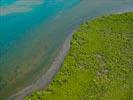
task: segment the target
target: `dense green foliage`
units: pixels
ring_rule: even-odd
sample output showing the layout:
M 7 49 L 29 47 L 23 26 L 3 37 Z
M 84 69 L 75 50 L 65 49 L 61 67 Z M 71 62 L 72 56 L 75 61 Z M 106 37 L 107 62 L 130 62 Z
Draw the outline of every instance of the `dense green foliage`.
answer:
M 33 93 L 30 97 L 26 97 L 26 100 L 133 100 L 133 13 L 129 11 L 129 13 L 120 14 L 116 14 L 108 16 L 105 16 L 99 17 L 91 21 L 84 23 L 75 33 L 72 39 L 70 51 L 65 59 L 61 69 L 59 73 L 57 74 L 55 78 L 45 91 L 41 91 Z

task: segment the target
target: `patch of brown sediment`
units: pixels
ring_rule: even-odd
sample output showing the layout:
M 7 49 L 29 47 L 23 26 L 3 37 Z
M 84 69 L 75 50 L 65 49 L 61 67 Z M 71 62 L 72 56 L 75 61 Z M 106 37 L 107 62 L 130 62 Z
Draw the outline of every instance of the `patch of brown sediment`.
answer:
M 27 95 L 30 95 L 33 91 L 43 89 L 41 88 L 46 88 L 46 87 L 52 80 L 55 75 L 59 70 L 64 59 L 66 55 L 69 50 L 70 46 L 70 42 L 72 35 L 73 34 L 69 34 L 69 35 L 65 41 L 64 42 L 60 50 L 58 55 L 57 56 L 54 60 L 52 64 L 51 63 L 51 67 L 47 70 L 48 71 L 44 73 L 40 78 L 41 79 L 39 79 L 34 83 L 33 83 L 29 86 L 28 86 L 22 90 L 15 94 L 9 97 L 8 100 L 20 100 L 25 99 L 23 98 Z

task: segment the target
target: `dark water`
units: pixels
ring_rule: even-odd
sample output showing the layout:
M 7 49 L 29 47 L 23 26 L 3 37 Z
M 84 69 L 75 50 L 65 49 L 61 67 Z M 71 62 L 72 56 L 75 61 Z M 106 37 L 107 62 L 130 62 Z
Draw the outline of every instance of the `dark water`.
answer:
M 61 46 L 69 33 L 74 29 L 81 23 L 88 19 L 90 19 L 96 16 L 112 13 L 112 12 L 125 11 L 133 10 L 133 0 L 18 0 L 20 1 L 14 0 L 0 0 L 0 98 L 6 98 L 30 84 L 36 81 L 50 65 L 53 60 L 58 53 Z

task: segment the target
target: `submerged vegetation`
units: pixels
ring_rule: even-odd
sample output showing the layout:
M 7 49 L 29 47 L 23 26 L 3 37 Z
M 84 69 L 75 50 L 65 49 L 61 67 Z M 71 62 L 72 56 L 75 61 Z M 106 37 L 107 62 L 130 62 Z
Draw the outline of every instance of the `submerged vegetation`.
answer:
M 70 51 L 69 52 L 65 59 L 61 69 L 59 73 L 57 74 L 52 82 L 47 88 L 46 90 L 33 93 L 31 96 L 24 98 L 27 100 L 132 100 L 133 98 L 133 12 L 127 12 L 129 13 L 120 14 L 116 14 L 108 16 L 105 16 L 99 17 L 91 21 L 89 21 L 80 26 L 80 27 L 75 33 L 72 38 Z

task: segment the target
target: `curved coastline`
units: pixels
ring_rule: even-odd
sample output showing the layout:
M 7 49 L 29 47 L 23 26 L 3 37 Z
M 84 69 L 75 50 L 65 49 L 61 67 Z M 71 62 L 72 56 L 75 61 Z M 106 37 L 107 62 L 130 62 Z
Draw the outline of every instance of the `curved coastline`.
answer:
M 108 14 L 116 11 L 116 12 L 123 9 L 128 9 L 133 6 L 131 6 L 133 2 L 130 0 L 126 2 L 126 5 L 124 0 L 120 1 L 111 0 L 111 1 L 102 0 L 100 1 L 96 0 L 92 1 L 88 0 L 81 0 L 78 4 L 74 5 L 69 8 L 58 13 L 54 11 L 57 14 L 51 18 L 49 19 L 51 20 L 41 20 L 40 17 L 42 16 L 41 12 L 40 14 L 38 13 L 39 17 L 37 19 L 40 19 L 40 24 L 37 25 L 29 30 L 25 33 L 27 35 L 22 38 L 24 39 L 18 39 L 18 40 L 9 51 L 10 51 L 7 56 L 7 60 L 6 58 L 4 62 L 5 64 L 4 66 L 0 61 L 0 66 L 1 66 L 5 69 L 5 72 L 1 70 L 0 71 L 6 75 L 12 80 L 13 77 L 14 81 L 17 84 L 11 84 L 11 86 L 4 86 L 3 91 L 0 96 L 1 99 L 4 100 L 24 89 L 26 89 L 24 92 L 29 89 L 30 90 L 36 82 L 38 80 L 42 77 L 51 66 L 52 63 L 58 54 L 60 49 L 63 44 L 63 42 L 67 37 L 66 33 L 67 34 L 71 32 L 74 29 L 87 20 L 92 19 L 97 16 L 100 16 L 104 14 Z M 30 19 L 32 23 L 33 18 L 30 17 L 37 17 L 35 16 L 30 16 L 27 12 L 27 19 Z M 10 72 L 14 75 L 10 75 L 10 73 L 6 74 L 6 67 L 7 69 L 12 68 Z M 5 83 L 6 84 L 10 83 L 10 81 L 5 81 L 5 78 L 3 78 Z M 15 59 L 10 60 L 14 55 L 15 53 Z M 41 8 L 39 11 L 43 11 L 45 12 L 45 10 Z M 64 8 L 63 6 L 67 5 L 68 4 L 64 3 L 65 5 L 60 5 Z M 32 62 L 36 60 L 36 65 Z M 21 20 L 23 22 L 24 18 L 23 16 Z M 47 15 L 47 13 L 42 13 L 44 14 L 42 15 Z M 14 18 L 13 24 L 16 19 L 17 18 Z M 15 29 L 15 25 L 11 27 Z M 27 26 L 23 25 L 21 26 L 25 26 L 27 30 Z M 15 66 L 14 65 L 20 66 L 19 67 L 19 68 Z M 11 28 L 9 23 L 7 26 L 9 25 L 10 29 Z M 8 27 L 4 27 L 7 29 L 8 31 Z M 11 33 L 15 33 L 12 30 Z M 37 54 L 37 57 L 33 56 Z M 27 72 L 31 70 L 31 73 Z M 35 10 L 36 14 L 38 11 Z M 52 14 L 49 15 L 52 17 Z M 20 29 L 25 30 L 21 28 L 20 26 Z M 80 0 L 76 0 L 74 1 L 78 1 Z M 10 33 L 10 31 L 6 33 Z M 58 46 L 57 48 L 57 44 L 58 42 Z M 18 49 L 22 48 L 22 50 Z M 29 25 L 32 26 L 33 24 Z M 13 71 L 18 71 L 16 72 Z M 21 78 L 22 75 L 22 80 Z
M 39 98 L 43 100 L 44 99 L 48 99 L 52 100 L 53 98 L 56 100 L 66 100 L 74 98 L 72 99 L 78 100 L 83 99 L 88 100 L 87 98 L 95 99 L 96 98 L 101 98 L 101 100 L 105 97 L 106 100 L 113 98 L 120 100 L 123 98 L 127 98 L 127 99 L 132 97 L 131 87 L 132 81 L 131 77 L 133 74 L 129 72 L 133 71 L 132 70 L 131 68 L 130 55 L 131 51 L 127 52 L 127 50 L 128 50 L 132 49 L 132 45 L 130 44 L 132 37 L 130 37 L 132 32 L 132 19 L 133 13 L 131 12 L 124 13 L 118 12 L 118 14 L 112 14 L 108 16 L 98 17 L 94 20 L 88 22 L 82 25 L 78 31 L 74 34 L 73 39 L 71 42 L 72 47 L 71 45 L 70 51 L 65 60 L 62 67 L 61 71 L 56 77 L 53 82 L 49 85 L 47 89 L 42 92 L 37 92 L 32 94 L 34 95 L 31 96 L 26 98 L 26 100 L 35 99 Z M 109 33 L 106 29 L 110 30 Z M 128 36 L 127 39 L 124 37 Z M 96 27 L 97 24 L 100 25 Z M 123 50 L 126 50 L 124 53 Z M 94 34 L 90 34 L 93 33 L 94 31 Z M 122 22 L 124 21 L 125 23 Z M 100 30 L 100 35 L 99 33 Z M 125 42 L 122 41 L 127 41 Z
M 23 100 L 25 96 L 29 95 L 33 92 L 37 90 L 39 90 L 47 88 L 47 87 L 53 79 L 54 77 L 60 69 L 61 67 L 62 62 L 63 64 L 64 59 L 66 56 L 70 48 L 70 43 L 73 35 L 76 29 L 69 34 L 68 35 L 66 39 L 60 49 L 58 55 L 57 55 L 47 71 L 34 83 L 33 83 L 20 91 L 17 93 L 12 95 L 7 99 L 10 100 Z M 133 11 L 131 10 L 124 10 L 126 11 L 122 11 L 110 12 L 110 14 L 107 14 L 105 15 L 118 14 L 126 12 Z M 89 19 L 90 20 L 94 19 L 96 17 Z

